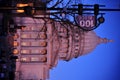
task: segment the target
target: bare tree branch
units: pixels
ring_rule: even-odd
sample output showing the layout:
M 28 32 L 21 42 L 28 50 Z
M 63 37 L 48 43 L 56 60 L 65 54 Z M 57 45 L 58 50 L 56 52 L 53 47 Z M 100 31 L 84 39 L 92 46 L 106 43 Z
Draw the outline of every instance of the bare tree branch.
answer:
M 47 0 L 46 2 L 47 4 L 51 2 L 52 1 L 54 0 Z
M 66 7 L 70 4 L 71 0 L 69 0 L 66 5 L 65 7 Z
M 56 6 L 64 1 L 65 0 L 57 0 L 57 3 L 56 1 L 55 5 L 52 6 L 52 8 L 56 7 Z

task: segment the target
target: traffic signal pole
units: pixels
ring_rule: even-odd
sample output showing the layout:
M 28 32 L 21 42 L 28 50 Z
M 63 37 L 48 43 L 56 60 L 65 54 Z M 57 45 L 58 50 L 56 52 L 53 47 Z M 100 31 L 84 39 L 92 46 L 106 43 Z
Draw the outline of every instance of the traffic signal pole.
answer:
M 63 10 L 63 8 L 52 8 L 38 7 L 32 7 L 32 10 L 46 10 L 59 11 Z M 3 10 L 24 10 L 24 8 L 14 7 L 0 7 L 0 12 L 1 14 Z M 99 9 L 99 11 L 120 11 L 120 9 L 115 9 L 105 8 L 101 8 L 103 9 Z M 65 8 L 69 11 L 78 11 L 78 8 Z M 86 11 L 93 11 L 95 9 L 91 8 L 84 8 L 81 10 Z

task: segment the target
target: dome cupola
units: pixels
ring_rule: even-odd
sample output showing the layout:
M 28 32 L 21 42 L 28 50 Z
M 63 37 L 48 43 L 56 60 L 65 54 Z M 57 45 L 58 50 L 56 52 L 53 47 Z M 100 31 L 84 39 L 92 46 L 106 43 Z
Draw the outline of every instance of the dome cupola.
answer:
M 97 34 L 93 31 L 88 31 L 90 32 L 84 32 L 81 42 L 81 45 L 80 45 L 82 49 L 80 50 L 82 50 L 80 54 L 80 55 L 84 55 L 89 53 L 93 51 L 97 46 L 98 45 L 104 43 L 112 42 L 113 41 L 106 38 L 102 38 L 96 35 Z

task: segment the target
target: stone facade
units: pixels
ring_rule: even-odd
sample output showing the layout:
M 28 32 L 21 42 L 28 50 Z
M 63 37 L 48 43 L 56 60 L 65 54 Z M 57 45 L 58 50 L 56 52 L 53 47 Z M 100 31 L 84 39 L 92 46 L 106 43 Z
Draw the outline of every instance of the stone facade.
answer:
M 16 48 L 15 55 L 17 55 L 19 57 L 16 63 L 16 79 L 14 80 L 47 80 L 49 77 L 49 70 L 57 65 L 59 59 L 63 60 L 68 61 L 72 59 L 86 54 L 89 53 L 95 49 L 98 44 L 103 43 L 109 42 L 112 41 L 105 38 L 103 38 L 103 39 L 97 36 L 94 31 L 86 32 L 82 31 L 82 30 L 75 26 L 69 25 L 62 23 L 56 22 L 52 20 L 45 19 L 41 19 L 26 17 L 18 17 L 14 18 L 15 22 L 18 26 L 27 26 L 25 27 L 17 30 L 17 32 L 14 37 L 14 41 L 18 42 L 19 45 L 16 45 L 15 48 Z

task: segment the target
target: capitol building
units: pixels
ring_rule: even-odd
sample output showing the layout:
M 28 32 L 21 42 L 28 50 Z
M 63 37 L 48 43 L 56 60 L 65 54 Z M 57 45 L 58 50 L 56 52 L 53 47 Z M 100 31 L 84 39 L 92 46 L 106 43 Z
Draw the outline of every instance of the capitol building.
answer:
M 36 11 L 32 17 L 20 15 L 20 14 L 25 11 L 19 10 L 17 10 L 18 15 L 14 15 L 13 19 L 14 25 L 21 28 L 17 29 L 16 28 L 16 32 L 12 36 L 11 34 L 8 40 L 9 44 L 12 45 L 13 49 L 13 55 L 18 57 L 18 59 L 16 59 L 15 68 L 15 80 L 49 80 L 49 72 L 51 68 L 57 67 L 57 65 L 59 62 L 59 60 L 68 61 L 68 62 L 74 58 L 77 58 L 81 56 L 86 55 L 90 53 L 99 45 L 105 43 L 111 42 L 113 41 L 106 38 L 102 38 L 96 35 L 97 34 L 93 31 L 85 31 L 81 29 L 77 26 L 75 26 L 71 24 L 67 24 L 63 22 L 58 22 L 54 20 L 49 18 L 49 19 L 43 17 L 51 17 L 49 16 L 44 15 L 45 12 L 40 10 Z M 21 4 L 17 4 L 17 7 L 21 7 L 22 6 Z M 35 7 L 36 6 L 41 5 L 38 3 L 36 3 Z M 28 7 L 28 4 L 23 4 L 26 6 L 27 5 Z M 33 6 L 33 4 L 29 4 L 31 6 Z M 14 26 L 10 26 L 10 27 L 14 27 Z
M 101 12 L 101 17 L 99 17 L 99 13 L 97 14 L 93 13 L 94 11 L 95 13 L 95 8 L 93 8 L 93 12 L 89 14 L 85 14 L 84 16 L 84 13 L 79 14 L 79 8 L 81 9 L 83 8 L 77 5 L 73 5 L 77 7 L 76 12 L 70 13 L 71 16 L 67 16 L 67 8 L 63 7 L 63 3 L 60 4 L 60 7 L 62 4 L 62 8 L 57 12 L 57 8 L 53 6 L 54 7 L 47 8 L 47 2 L 45 1 L 54 1 L 52 0 L 15 0 L 9 1 L 5 0 L 1 0 L 0 3 L 3 7 L 1 10 L 0 17 L 0 64 L 0 80 L 51 80 L 49 76 L 50 76 L 50 70 L 58 66 L 59 61 L 66 61 L 68 62 L 76 58 L 86 55 L 92 54 L 92 53 L 96 48 L 98 46 L 101 44 L 105 44 L 113 41 L 99 36 L 92 30 L 96 28 L 100 25 L 100 24 L 104 22 L 103 14 Z M 55 15 L 52 19 L 52 14 L 56 14 Z M 85 12 L 89 13 L 87 11 L 87 9 L 85 8 Z M 62 1 L 58 0 L 57 4 Z M 70 17 L 71 21 L 66 18 Z M 95 5 L 99 8 L 100 5 Z M 90 11 L 92 11 L 92 9 L 90 6 Z M 57 14 L 57 18 L 54 18 L 56 15 Z M 56 9 L 56 13 L 54 11 L 54 9 Z M 71 10 L 71 12 L 73 11 L 75 10 Z M 58 19 L 60 16 L 60 20 Z M 81 12 L 84 11 L 83 9 Z M 70 11 L 69 8 L 68 11 Z M 96 10 L 99 11 L 99 9 Z M 71 18 L 72 15 L 73 18 Z M 7 10 L 9 11 L 4 11 Z
M 15 50 L 13 51 L 14 55 L 18 56 L 18 58 L 16 61 L 16 65 L 15 80 L 48 80 L 49 78 L 49 70 L 58 65 L 59 60 L 63 60 L 68 61 L 73 59 L 87 54 L 92 52 L 98 45 L 105 43 L 111 42 L 113 40 L 109 40 L 105 38 L 102 38 L 96 35 L 97 34 L 93 31 L 89 31 L 87 32 L 80 29 L 79 27 L 65 24 L 63 23 L 56 22 L 52 20 L 48 19 L 41 19 L 26 17 L 15 17 L 14 19 L 15 23 L 19 26 L 25 26 L 21 28 L 23 29 L 18 29 L 16 34 L 13 36 L 14 42 L 13 41 Z

